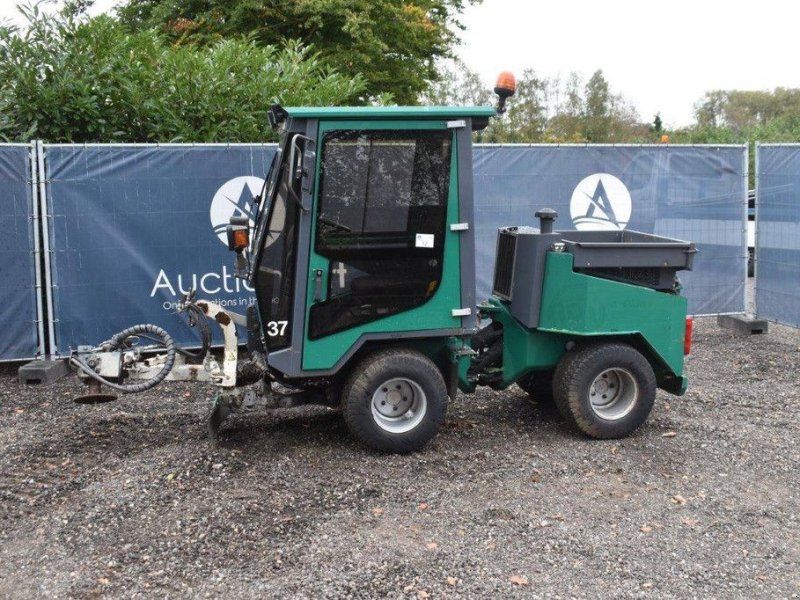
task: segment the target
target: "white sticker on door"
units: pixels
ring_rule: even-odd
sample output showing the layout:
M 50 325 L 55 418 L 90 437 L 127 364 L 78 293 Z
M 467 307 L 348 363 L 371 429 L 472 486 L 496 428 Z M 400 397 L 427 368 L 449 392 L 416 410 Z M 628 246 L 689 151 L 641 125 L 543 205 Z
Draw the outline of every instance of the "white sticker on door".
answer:
M 434 248 L 434 234 L 424 234 L 416 233 L 416 239 L 415 246 L 419 248 Z

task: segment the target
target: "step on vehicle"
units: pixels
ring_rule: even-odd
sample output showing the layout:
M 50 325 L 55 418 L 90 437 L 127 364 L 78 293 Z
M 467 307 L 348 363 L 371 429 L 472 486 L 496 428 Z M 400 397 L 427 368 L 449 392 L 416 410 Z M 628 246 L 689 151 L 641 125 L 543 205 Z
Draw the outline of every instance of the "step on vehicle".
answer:
M 649 417 L 657 387 L 679 396 L 687 390 L 682 361 L 689 350 L 691 326 L 675 272 L 691 268 L 695 249 L 692 243 L 631 231 L 554 231 L 555 211 L 538 210 L 539 227 L 520 224 L 498 231 L 493 295 L 476 305 L 472 157 L 472 135 L 503 111 L 504 100 L 513 93 L 513 77 L 506 74 L 498 81 L 499 107 L 431 107 L 269 108 L 269 122 L 281 139 L 262 191 L 253 201 L 258 213 L 253 228 L 246 219 L 230 219 L 228 245 L 235 254 L 236 274 L 254 286 L 257 302 L 243 316 L 188 295 L 181 304 L 204 335 L 204 348 L 194 356 L 176 347 L 165 330 L 149 325 L 133 326 L 96 347 L 79 347 L 70 362 L 93 388 L 78 401 L 97 402 L 114 398 L 102 392 L 101 384 L 121 392 L 140 392 L 166 379 L 210 382 L 218 388 L 208 422 L 213 437 L 229 414 L 311 403 L 338 408 L 352 434 L 372 449 L 388 452 L 418 451 L 436 435 L 445 420 L 448 402 L 483 385 L 500 391 L 515 384 L 539 401 L 552 401 L 569 425 L 593 438 L 627 437 Z M 225 344 L 221 357 L 208 349 L 210 320 L 223 329 Z M 248 329 L 247 352 L 238 350 L 237 324 Z

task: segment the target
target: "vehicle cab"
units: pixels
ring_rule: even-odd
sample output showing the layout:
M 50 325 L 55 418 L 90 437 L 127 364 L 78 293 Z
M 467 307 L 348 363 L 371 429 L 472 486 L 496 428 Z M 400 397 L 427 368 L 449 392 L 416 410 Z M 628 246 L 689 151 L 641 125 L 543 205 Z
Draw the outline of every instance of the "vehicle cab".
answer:
M 471 133 L 484 127 L 496 112 L 492 107 L 403 107 L 285 108 L 275 105 L 269 111 L 270 122 L 281 138 L 260 199 L 253 238 L 238 271 L 254 287 L 270 372 L 281 381 L 334 375 L 364 347 L 391 339 L 428 340 L 471 335 L 476 329 Z

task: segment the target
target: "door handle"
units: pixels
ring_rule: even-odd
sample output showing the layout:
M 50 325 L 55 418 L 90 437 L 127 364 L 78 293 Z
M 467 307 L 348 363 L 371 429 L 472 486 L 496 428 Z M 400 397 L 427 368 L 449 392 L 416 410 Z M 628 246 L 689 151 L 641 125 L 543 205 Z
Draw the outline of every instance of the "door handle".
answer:
M 322 269 L 314 269 L 314 303 L 322 301 L 322 277 L 323 273 Z

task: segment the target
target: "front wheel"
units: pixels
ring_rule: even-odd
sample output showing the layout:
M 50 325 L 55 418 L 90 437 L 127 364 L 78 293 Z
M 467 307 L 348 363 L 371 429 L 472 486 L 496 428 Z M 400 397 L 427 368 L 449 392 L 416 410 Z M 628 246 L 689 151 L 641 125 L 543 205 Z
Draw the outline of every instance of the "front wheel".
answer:
M 652 367 L 644 356 L 631 346 L 621 343 L 601 343 L 580 348 L 564 356 L 556 368 L 553 387 L 556 405 L 566 420 L 590 437 L 605 439 L 626 437 L 646 421 L 653 407 L 656 391 L 656 379 Z
M 445 418 L 448 395 L 442 375 L 434 363 L 424 355 L 408 349 L 395 349 L 379 352 L 368 357 L 355 367 L 342 391 L 342 404 L 344 419 L 350 431 L 367 446 L 383 452 L 406 453 L 420 449 L 436 435 Z

